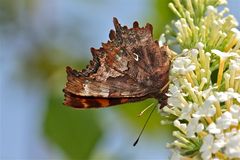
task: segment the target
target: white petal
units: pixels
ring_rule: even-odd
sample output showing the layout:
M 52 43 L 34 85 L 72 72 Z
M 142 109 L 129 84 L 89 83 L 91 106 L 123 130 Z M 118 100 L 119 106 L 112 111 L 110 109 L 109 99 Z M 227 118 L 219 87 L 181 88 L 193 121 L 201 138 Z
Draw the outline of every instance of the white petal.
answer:
M 212 134 L 218 134 L 222 131 L 221 130 L 217 128 L 216 124 L 214 122 L 210 124 L 207 128 L 208 131 Z

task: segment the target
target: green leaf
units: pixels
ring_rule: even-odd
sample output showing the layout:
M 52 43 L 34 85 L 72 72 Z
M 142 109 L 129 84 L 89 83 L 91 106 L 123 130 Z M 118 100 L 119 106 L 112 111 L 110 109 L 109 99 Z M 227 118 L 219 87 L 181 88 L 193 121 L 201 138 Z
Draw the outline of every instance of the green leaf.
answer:
M 102 135 L 102 131 L 98 122 L 97 113 L 92 110 L 87 110 L 82 113 L 82 110 L 78 110 L 68 107 L 62 105 L 62 96 L 61 98 L 51 95 L 50 96 L 49 103 L 47 108 L 46 115 L 44 123 L 44 133 L 50 142 L 60 147 L 65 154 L 67 158 L 72 159 L 88 159 Z
M 145 111 L 143 115 L 139 117 L 139 113 L 153 103 L 157 103 L 157 100 L 152 98 L 151 98 L 143 101 L 133 103 L 129 103 L 118 106 L 120 107 L 112 108 L 112 110 L 117 112 L 121 114 L 125 119 L 129 121 L 129 124 L 127 125 L 130 125 L 135 128 L 137 134 L 138 131 L 141 130 L 145 122 L 151 111 L 153 106 L 147 110 Z M 144 131 L 144 135 L 148 136 L 152 138 L 156 135 L 159 136 L 164 137 L 165 135 L 169 135 L 169 133 L 171 133 L 173 129 L 173 127 L 168 125 L 161 125 L 160 122 L 163 117 L 161 117 L 160 112 L 159 114 L 157 107 L 151 116 L 151 117 L 149 121 L 145 130 Z
M 153 15 L 151 19 L 152 20 L 151 23 L 153 24 L 154 28 L 154 38 L 159 38 L 161 34 L 165 32 L 165 26 L 170 23 L 171 20 L 174 19 L 174 15 L 170 9 L 169 10 L 168 3 L 172 1 L 170 0 L 165 0 L 159 1 L 160 0 L 155 0 L 151 2 L 153 7 L 152 13 Z

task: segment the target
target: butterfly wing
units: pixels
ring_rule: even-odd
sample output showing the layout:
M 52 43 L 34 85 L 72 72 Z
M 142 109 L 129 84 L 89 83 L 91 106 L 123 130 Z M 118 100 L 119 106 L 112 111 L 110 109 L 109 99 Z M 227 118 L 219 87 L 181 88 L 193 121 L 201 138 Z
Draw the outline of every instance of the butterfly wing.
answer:
M 116 18 L 113 19 L 116 31 L 111 30 L 109 35 L 110 39 L 107 43 L 103 43 L 101 48 L 97 49 L 91 48 L 93 59 L 87 67 L 87 68 L 79 72 L 68 67 L 67 68 L 67 77 L 68 81 L 64 89 L 65 95 L 65 99 L 64 104 L 76 107 L 83 108 L 103 107 L 118 104 L 145 99 L 149 97 L 153 97 L 160 92 L 160 90 L 164 85 L 168 79 L 168 73 L 170 61 L 168 57 L 167 46 L 160 48 L 158 44 L 152 39 L 152 27 L 149 23 L 144 28 L 139 28 L 138 23 L 134 21 L 133 28 L 128 29 L 126 26 L 122 27 L 119 23 Z M 100 103 L 93 103 L 98 102 Z
M 139 101 L 145 99 L 144 97 L 138 98 L 139 97 L 133 98 L 128 97 L 126 98 L 109 98 L 93 97 L 89 97 L 77 96 L 77 95 L 66 92 L 65 93 L 65 99 L 64 104 L 70 106 L 74 107 L 75 108 L 83 109 L 94 108 L 103 108 L 111 106 L 116 106 L 114 105 L 122 104 L 130 102 L 134 102 Z
M 82 73 L 67 67 L 67 77 L 68 81 L 65 88 L 64 87 L 65 97 L 64 104 L 70 106 L 77 108 L 98 108 L 111 106 L 119 104 L 141 100 L 147 98 L 146 96 L 150 93 L 147 88 L 138 84 L 126 75 L 120 75 L 114 78 L 109 78 L 109 77 L 105 80 L 95 80 L 97 75 L 93 76 L 87 76 L 79 75 Z M 110 72 L 103 72 L 106 73 L 101 76 L 102 79 L 106 74 L 110 74 Z M 113 72 L 111 75 L 114 76 Z
M 161 88 L 165 82 L 168 77 L 168 73 L 170 65 L 170 61 L 169 54 L 170 51 L 166 45 L 159 47 L 158 41 L 153 41 L 152 28 L 152 24 L 145 24 L 147 26 L 140 28 L 137 21 L 133 23 L 133 28 L 128 29 L 125 25 L 123 28 L 115 17 L 113 20 L 116 31 L 111 30 L 110 35 L 111 42 L 104 44 L 103 43 L 103 47 L 108 54 L 107 62 L 112 68 L 130 76 L 133 79 L 139 83 L 145 85 L 145 87 L 156 88 Z M 125 65 L 123 64 L 127 64 L 128 69 L 119 66 Z M 111 52 L 111 48 L 113 48 L 117 51 Z M 126 70 L 120 70 L 121 68 Z

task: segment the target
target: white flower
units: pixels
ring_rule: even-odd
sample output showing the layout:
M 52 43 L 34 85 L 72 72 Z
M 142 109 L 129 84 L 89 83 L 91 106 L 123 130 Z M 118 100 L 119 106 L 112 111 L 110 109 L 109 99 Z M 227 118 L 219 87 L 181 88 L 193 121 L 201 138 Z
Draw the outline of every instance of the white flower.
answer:
M 169 92 L 168 94 L 167 92 L 167 96 L 169 96 L 168 101 L 168 105 L 173 106 L 179 107 L 182 108 L 186 105 L 186 103 L 183 97 L 185 95 L 181 93 L 181 88 L 176 85 L 170 85 Z
M 230 70 L 234 70 L 239 71 L 240 69 L 240 58 L 238 58 L 230 60 L 230 64 L 229 68 Z
M 240 41 L 240 31 L 236 28 L 232 28 L 231 31 L 235 34 L 236 38 Z
M 217 9 L 213 6 L 212 7 L 211 5 L 207 7 L 207 15 L 211 14 L 213 11 L 213 13 L 217 13 Z
M 169 6 L 179 18 L 177 21 L 172 21 L 173 27 L 168 26 L 166 34 L 171 40 L 171 44 L 177 44 L 176 48 L 183 51 L 173 59 L 170 71 L 170 81 L 169 92 L 167 93 L 169 106 L 164 110 L 167 115 L 166 119 L 173 123 L 178 128 L 173 134 L 176 140 L 169 146 L 175 150 L 171 159 L 183 159 L 186 153 L 191 153 L 185 158 L 195 159 L 201 156 L 203 160 L 208 160 L 232 159 L 240 159 L 240 61 L 240 32 L 237 28 L 237 23 L 235 19 L 232 15 L 225 15 L 230 11 L 226 8 L 219 12 L 217 7 L 221 4 L 226 3 L 226 0 L 205 0 L 201 7 L 196 7 L 196 0 L 189 0 L 182 4 L 179 0 L 174 0 Z
M 173 106 L 174 106 L 182 108 L 184 107 L 184 105 L 179 98 L 172 96 L 168 98 L 168 105 Z
M 202 90 L 202 95 L 204 99 L 208 99 L 206 98 L 209 97 L 213 91 L 213 90 L 217 88 L 215 87 L 210 86 L 210 87 L 203 91 Z
M 203 138 L 203 143 L 200 149 L 200 152 L 202 152 L 201 156 L 204 160 L 208 160 L 212 158 L 213 149 L 214 137 L 213 135 L 209 134 Z
M 204 104 L 200 107 L 198 109 L 196 112 L 196 113 L 193 114 L 194 117 L 209 117 L 213 116 L 216 112 L 216 108 L 213 106 L 213 103 L 217 101 L 217 99 L 215 98 L 216 97 L 212 95 L 210 96 L 205 100 Z
M 178 96 L 180 93 L 181 95 L 180 91 L 179 87 L 178 87 L 175 85 L 170 85 L 169 91 L 168 95 L 171 96 Z
M 224 102 L 230 99 L 228 96 L 229 95 L 225 92 L 217 92 L 215 96 L 216 96 L 216 97 L 220 102 Z
M 226 148 L 225 150 L 225 154 L 230 158 L 240 158 L 240 131 L 239 131 L 234 135 L 232 135 L 228 137 L 228 139 L 229 137 L 228 142 L 225 147 Z
M 186 132 L 187 125 L 184 123 L 180 123 L 180 121 L 176 119 L 174 122 L 174 126 L 180 129 L 181 131 Z
M 191 51 L 190 49 L 191 55 L 192 57 L 197 58 L 197 57 L 199 53 L 200 52 L 196 49 L 192 49 Z
M 189 121 L 191 118 L 192 113 L 194 112 L 194 108 L 197 108 L 198 107 L 197 104 L 189 103 L 189 104 L 185 106 L 182 108 L 182 112 L 179 118 L 180 119 L 185 119 Z
M 182 28 L 182 24 L 181 24 L 180 20 L 179 20 L 175 22 L 175 26 L 179 29 L 181 29 Z
M 225 146 L 226 144 L 226 142 L 224 138 L 219 138 L 215 140 L 214 142 L 213 149 L 214 154 L 215 153 Z
M 233 104 L 230 108 L 230 113 L 232 114 L 232 118 L 237 119 L 240 123 L 240 106 L 236 104 Z
M 229 88 L 227 91 L 227 93 L 229 97 L 229 98 L 233 98 L 237 100 L 239 103 L 240 101 L 240 94 L 236 92 L 235 92 L 233 88 Z
M 197 44 L 197 48 L 200 50 L 202 50 L 204 48 L 204 44 L 202 42 L 198 42 Z
M 222 148 L 223 148 L 226 143 L 225 144 L 224 139 L 215 139 L 215 137 L 211 134 L 206 135 L 203 139 L 203 143 L 200 149 L 200 152 L 202 152 L 201 156 L 204 160 L 208 160 L 213 158 L 212 155 L 213 154 L 217 152 Z
M 209 132 L 209 133 L 214 134 L 218 134 L 222 131 L 221 130 L 217 128 L 216 124 L 213 122 L 206 128 Z
M 216 121 L 217 128 L 221 129 L 222 130 L 229 128 L 231 125 L 237 125 L 238 123 L 238 121 L 237 120 L 232 118 L 232 114 L 229 112 L 228 111 L 224 112 L 221 116 L 222 117 L 219 117 Z
M 195 133 L 199 133 L 200 132 L 204 129 L 204 125 L 201 123 L 199 123 L 199 118 L 194 117 L 194 118 L 191 119 L 188 124 L 186 129 L 187 131 L 187 136 L 190 137 L 195 137 Z
M 235 53 L 231 52 L 230 53 L 224 52 L 214 49 L 212 50 L 211 51 L 211 52 L 217 55 L 224 60 L 225 60 L 230 57 L 236 55 Z
M 234 98 L 235 99 L 239 101 L 240 101 L 240 94 L 234 91 L 235 90 L 231 88 L 227 88 L 229 89 L 225 92 L 216 92 L 215 95 L 217 99 L 221 102 L 225 102 L 226 101 Z
M 196 67 L 195 66 L 189 58 L 185 57 L 180 57 L 178 58 L 174 61 L 172 67 L 173 65 L 172 72 L 176 74 L 180 74 L 184 75 L 189 72 L 195 70 Z
M 236 92 L 234 92 L 234 89 L 230 88 L 225 92 L 216 92 L 215 97 L 216 95 L 216 97 L 220 102 L 224 102 L 233 98 L 238 100 L 239 98 L 240 100 L 240 94 Z

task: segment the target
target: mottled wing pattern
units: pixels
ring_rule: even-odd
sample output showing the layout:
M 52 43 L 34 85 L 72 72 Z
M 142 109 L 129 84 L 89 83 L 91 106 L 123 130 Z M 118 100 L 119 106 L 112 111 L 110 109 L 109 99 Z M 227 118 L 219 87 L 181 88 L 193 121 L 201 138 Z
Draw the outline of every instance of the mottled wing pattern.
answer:
M 102 66 L 104 67 L 99 67 L 98 71 L 87 76 L 81 75 L 78 74 L 82 73 L 75 70 L 74 70 L 69 67 L 66 68 L 67 72 L 67 79 L 68 81 L 64 90 L 65 94 L 67 92 L 74 94 L 78 96 L 96 97 L 109 98 L 130 97 L 139 96 L 143 96 L 149 93 L 147 88 L 138 84 L 132 79 L 127 75 L 124 75 L 117 72 L 110 68 L 107 69 L 107 71 L 101 72 L 100 70 L 104 68 L 104 71 L 106 66 Z M 111 71 L 115 72 L 117 73 L 111 73 L 113 72 Z
M 108 43 L 103 45 L 107 49 L 113 48 L 118 51 L 109 53 L 108 63 L 115 69 L 121 72 L 121 73 L 129 75 L 133 79 L 146 87 L 152 87 L 154 86 L 158 88 L 162 85 L 165 81 L 158 78 L 163 78 L 168 77 L 168 73 L 170 65 L 170 61 L 168 55 L 168 47 L 166 46 L 159 47 L 159 42 L 153 40 L 152 30 L 152 25 L 147 23 L 145 27 L 139 28 L 138 22 L 133 22 L 133 28 L 128 29 L 127 26 L 122 27 L 116 18 L 114 18 L 114 24 L 116 31 L 110 30 L 110 38 L 113 43 Z M 119 70 L 120 67 L 123 62 L 128 66 L 128 70 Z
M 93 108 L 104 107 L 134 101 L 141 100 L 150 97 L 156 97 L 161 96 L 160 90 L 168 80 L 168 72 L 170 63 L 167 51 L 167 46 L 159 47 L 158 43 L 153 40 L 152 35 L 152 27 L 149 23 L 145 27 L 139 28 L 138 23 L 134 21 L 133 28 L 128 29 L 126 26 L 122 27 L 115 17 L 113 21 L 116 31 L 111 30 L 109 35 L 110 39 L 107 43 L 103 43 L 101 48 L 97 49 L 91 48 L 91 50 L 93 57 L 86 69 L 79 71 L 67 67 L 67 79 L 68 81 L 64 89 L 65 95 L 65 99 L 64 104 L 79 108 Z

